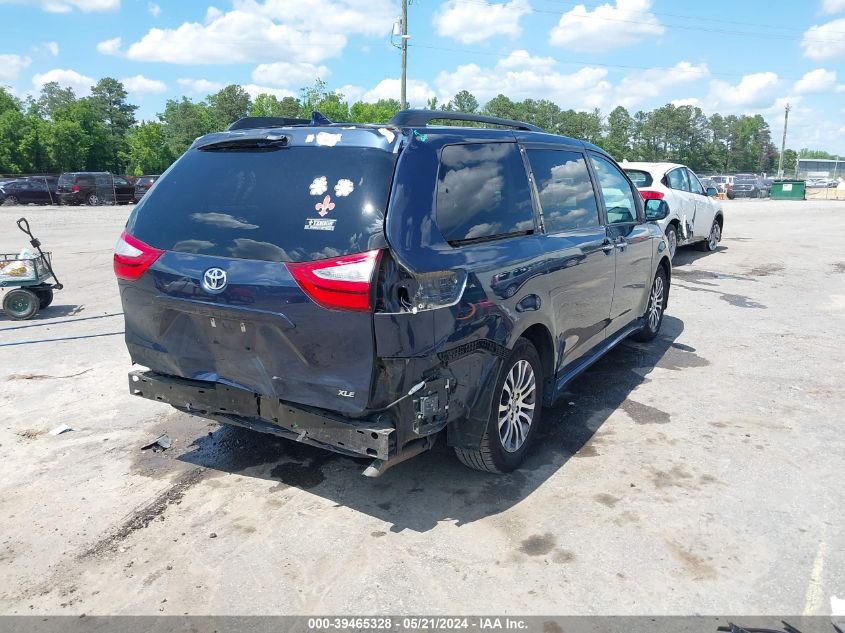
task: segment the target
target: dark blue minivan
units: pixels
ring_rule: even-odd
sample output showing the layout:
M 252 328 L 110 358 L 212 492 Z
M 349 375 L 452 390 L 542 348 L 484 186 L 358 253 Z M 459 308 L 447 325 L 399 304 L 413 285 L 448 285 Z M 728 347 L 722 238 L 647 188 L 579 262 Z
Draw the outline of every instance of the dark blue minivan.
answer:
M 225 131 L 201 137 L 162 177 L 132 212 L 113 257 L 126 321 L 126 342 L 133 362 L 146 368 L 129 373 L 131 394 L 168 403 L 182 411 L 307 443 L 352 456 L 374 458 L 364 474 L 376 476 L 394 464 L 430 448 L 442 431 L 462 462 L 476 469 L 502 473 L 518 467 L 537 432 L 543 405 L 551 405 L 570 380 L 628 335 L 647 341 L 657 336 L 667 302 L 672 269 L 662 232 L 650 222 L 667 212 L 661 200 L 647 206 L 622 169 L 602 150 L 583 141 L 547 134 L 527 123 L 458 113 L 406 110 L 384 125 L 334 124 L 315 112 L 313 120 L 241 119 Z M 432 126 L 432 121 L 470 120 L 488 127 Z

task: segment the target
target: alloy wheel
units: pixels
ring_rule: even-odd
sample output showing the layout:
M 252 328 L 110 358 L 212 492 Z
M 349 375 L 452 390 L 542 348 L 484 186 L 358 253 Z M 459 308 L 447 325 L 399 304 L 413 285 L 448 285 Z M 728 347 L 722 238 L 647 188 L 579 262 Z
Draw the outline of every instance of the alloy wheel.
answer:
M 655 279 L 649 298 L 649 304 L 647 313 L 648 325 L 652 332 L 656 330 L 660 323 L 664 302 L 664 284 L 662 276 L 658 275 Z
M 502 446 L 505 450 L 512 453 L 518 451 L 526 441 L 533 420 L 536 403 L 537 384 L 533 368 L 527 360 L 522 359 L 513 365 L 503 385 L 499 405 L 498 422 L 499 434 Z
M 718 223 L 714 223 L 711 229 L 710 235 L 708 239 L 710 249 L 715 250 L 719 243 L 721 239 L 721 228 Z

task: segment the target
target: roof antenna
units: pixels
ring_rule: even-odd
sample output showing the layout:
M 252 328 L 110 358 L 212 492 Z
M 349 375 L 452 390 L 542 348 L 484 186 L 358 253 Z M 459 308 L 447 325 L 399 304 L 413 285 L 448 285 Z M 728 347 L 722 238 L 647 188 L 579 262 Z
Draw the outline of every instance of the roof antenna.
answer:
M 314 126 L 321 125 L 319 126 L 330 125 L 333 123 L 329 119 L 319 112 L 315 110 L 316 111 L 312 111 L 311 120 L 311 125 Z

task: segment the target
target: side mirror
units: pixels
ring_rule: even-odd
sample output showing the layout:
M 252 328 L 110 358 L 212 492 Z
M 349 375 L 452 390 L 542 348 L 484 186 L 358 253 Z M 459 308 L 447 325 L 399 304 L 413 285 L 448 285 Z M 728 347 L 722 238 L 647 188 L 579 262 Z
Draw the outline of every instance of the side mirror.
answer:
M 714 187 L 708 187 L 706 190 L 706 195 L 709 197 L 713 197 L 717 195 L 718 195 L 718 190 Z
M 657 221 L 665 219 L 669 213 L 669 209 L 668 205 L 664 200 L 654 199 L 649 199 L 645 201 L 645 213 L 647 221 Z

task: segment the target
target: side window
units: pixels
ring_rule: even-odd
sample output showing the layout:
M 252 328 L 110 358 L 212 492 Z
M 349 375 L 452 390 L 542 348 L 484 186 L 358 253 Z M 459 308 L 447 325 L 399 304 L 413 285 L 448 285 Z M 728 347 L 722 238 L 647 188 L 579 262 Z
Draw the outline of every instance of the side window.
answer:
M 599 225 L 597 202 L 583 153 L 555 150 L 528 150 L 527 154 L 536 183 L 546 231 L 552 233 Z
M 684 168 L 678 168 L 668 172 L 667 176 L 668 186 L 673 189 L 685 191 L 689 191 L 689 187 Z
M 114 184 L 117 186 L 127 186 L 129 185 L 128 181 L 121 177 L 115 175 L 114 180 Z
M 47 189 L 46 185 L 44 181 L 37 180 L 33 180 L 30 184 L 31 188 L 36 191 L 46 191 Z
M 608 223 L 632 223 L 637 221 L 638 214 L 634 194 L 628 181 L 616 166 L 602 156 L 590 154 L 591 161 L 598 178 L 608 218 Z
M 689 181 L 690 187 L 690 191 L 697 194 L 704 195 L 706 194 L 698 178 L 691 170 L 687 169 L 687 174 Z
M 437 225 L 445 238 L 449 243 L 492 238 L 519 233 L 534 232 L 534 211 L 527 176 L 520 152 L 515 143 L 480 143 L 445 146 L 442 150 L 437 186 L 436 211 Z

